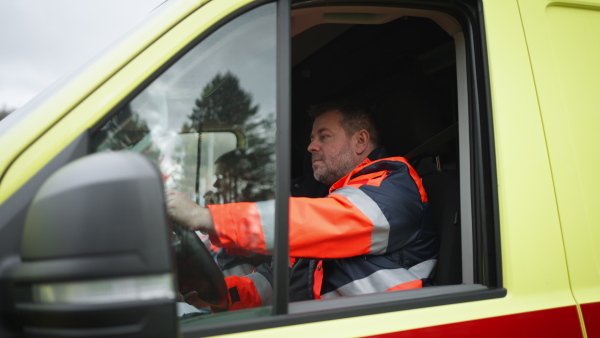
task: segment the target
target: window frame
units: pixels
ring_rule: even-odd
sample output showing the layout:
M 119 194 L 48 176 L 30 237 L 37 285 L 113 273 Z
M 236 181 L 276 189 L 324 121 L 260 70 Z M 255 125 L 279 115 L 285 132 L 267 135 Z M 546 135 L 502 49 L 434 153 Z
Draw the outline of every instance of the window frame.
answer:
M 275 245 L 273 254 L 274 282 L 273 289 L 274 293 L 273 304 L 273 316 L 288 314 L 289 297 L 288 293 L 289 287 L 289 231 L 288 226 L 289 204 L 288 196 L 291 183 L 291 156 L 290 152 L 291 146 L 291 45 L 290 41 L 291 17 L 290 2 L 286 0 L 277 0 L 276 68 L 277 87 L 276 98 L 276 105 L 277 109 L 276 116 L 276 143 L 275 212 Z

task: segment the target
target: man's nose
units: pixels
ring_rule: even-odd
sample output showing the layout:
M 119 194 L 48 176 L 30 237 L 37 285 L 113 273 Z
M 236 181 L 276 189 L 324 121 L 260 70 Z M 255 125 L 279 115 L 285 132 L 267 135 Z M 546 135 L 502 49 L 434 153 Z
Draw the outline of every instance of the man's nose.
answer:
M 316 140 L 312 140 L 309 145 L 307 149 L 310 153 L 316 152 L 318 151 L 318 147 L 316 143 Z

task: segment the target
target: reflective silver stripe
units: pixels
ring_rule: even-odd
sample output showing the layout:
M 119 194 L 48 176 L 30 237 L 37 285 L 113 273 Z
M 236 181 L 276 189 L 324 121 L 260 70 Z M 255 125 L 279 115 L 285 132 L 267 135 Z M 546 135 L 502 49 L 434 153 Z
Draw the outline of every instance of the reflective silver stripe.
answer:
M 244 276 L 249 274 L 253 271 L 255 267 L 251 264 L 247 263 L 243 263 L 243 264 L 238 265 L 228 269 L 222 271 L 224 276 L 224 277 L 235 276 Z
M 359 189 L 347 186 L 334 191 L 333 194 L 339 194 L 345 197 L 368 218 L 369 218 L 373 225 L 373 229 L 371 237 L 371 243 L 370 254 L 382 254 L 386 252 L 388 244 L 390 228 L 389 222 L 377 204 L 365 193 Z
M 432 274 L 437 263 L 437 259 L 432 259 L 420 263 L 415 265 L 412 267 L 408 269 L 408 271 L 420 279 L 427 278 L 431 277 L 431 273 Z
M 275 219 L 274 200 L 270 200 L 268 201 L 263 201 L 255 203 L 257 207 L 259 214 L 263 231 L 266 246 L 267 254 L 271 254 L 274 247 L 274 233 Z
M 246 276 L 252 280 L 259 294 L 261 301 L 262 306 L 270 305 L 272 304 L 273 292 L 271 284 L 268 281 L 262 274 L 258 273 L 253 273 Z
M 335 290 L 322 295 L 322 298 L 334 298 L 344 296 L 359 295 L 379 292 L 383 292 L 395 286 L 408 282 L 428 277 L 432 272 L 437 260 L 429 260 L 418 264 L 409 270 L 403 268 L 384 270 L 380 270 L 364 278 L 354 281 L 342 286 Z M 418 275 L 413 273 L 413 268 Z

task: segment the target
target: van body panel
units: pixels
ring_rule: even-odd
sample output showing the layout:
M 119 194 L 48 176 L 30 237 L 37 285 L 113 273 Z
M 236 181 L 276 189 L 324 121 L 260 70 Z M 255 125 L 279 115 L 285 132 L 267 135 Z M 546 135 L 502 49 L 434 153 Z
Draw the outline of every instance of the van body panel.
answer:
M 583 7 L 563 3 L 535 2 L 522 5 L 524 16 L 530 18 L 530 24 L 525 26 L 528 36 L 536 42 L 530 45 L 534 74 L 536 80 L 556 190 L 557 201 L 567 252 L 570 276 L 576 298 L 582 303 L 595 302 L 600 300 L 600 232 L 596 221 L 599 216 L 597 189 L 600 179 L 596 173 L 597 160 L 592 154 L 600 140 L 597 129 L 600 119 L 597 109 L 600 99 L 596 90 L 600 82 L 600 66 L 597 61 L 600 56 L 600 42 L 596 33 L 600 28 L 600 2 Z
M 598 94 L 600 67 L 597 60 L 600 56 L 600 40 L 597 35 L 600 25 L 600 1 L 592 1 L 567 3 L 550 1 L 520 1 L 532 62 L 532 67 L 538 93 L 551 165 L 557 203 L 568 264 L 570 282 L 575 300 L 580 304 L 589 336 L 593 336 L 592 331 L 596 332 L 597 305 L 600 300 L 600 232 L 597 221 L 600 217 L 599 201 L 597 188 L 600 183 L 596 170 L 598 161 L 593 154 L 600 138 L 597 128 L 600 124 L 598 109 L 600 98 Z
M 529 62 L 526 42 L 522 29 L 517 3 L 512 1 L 484 1 L 485 10 L 499 15 L 486 16 L 486 36 L 488 43 L 490 76 L 496 144 L 496 155 L 498 178 L 498 187 L 504 275 L 504 284 L 514 296 L 550 292 L 560 294 L 565 306 L 571 304 L 564 251 L 554 249 L 563 247 L 552 182 L 542 124 Z M 529 282 L 541 278 L 546 282 L 542 284 Z M 520 164 L 527 164 L 527 171 Z

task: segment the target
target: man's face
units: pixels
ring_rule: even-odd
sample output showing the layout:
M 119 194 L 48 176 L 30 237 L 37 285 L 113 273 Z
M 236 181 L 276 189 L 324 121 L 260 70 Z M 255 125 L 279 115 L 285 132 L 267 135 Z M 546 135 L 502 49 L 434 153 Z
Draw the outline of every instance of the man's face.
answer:
M 358 159 L 355 153 L 352 141 L 352 137 L 347 135 L 341 124 L 341 114 L 337 111 L 330 111 L 318 117 L 315 121 L 311 134 L 311 142 L 307 150 L 312 153 L 312 165 L 315 179 L 326 184 L 331 185 L 346 175 L 358 165 Z

